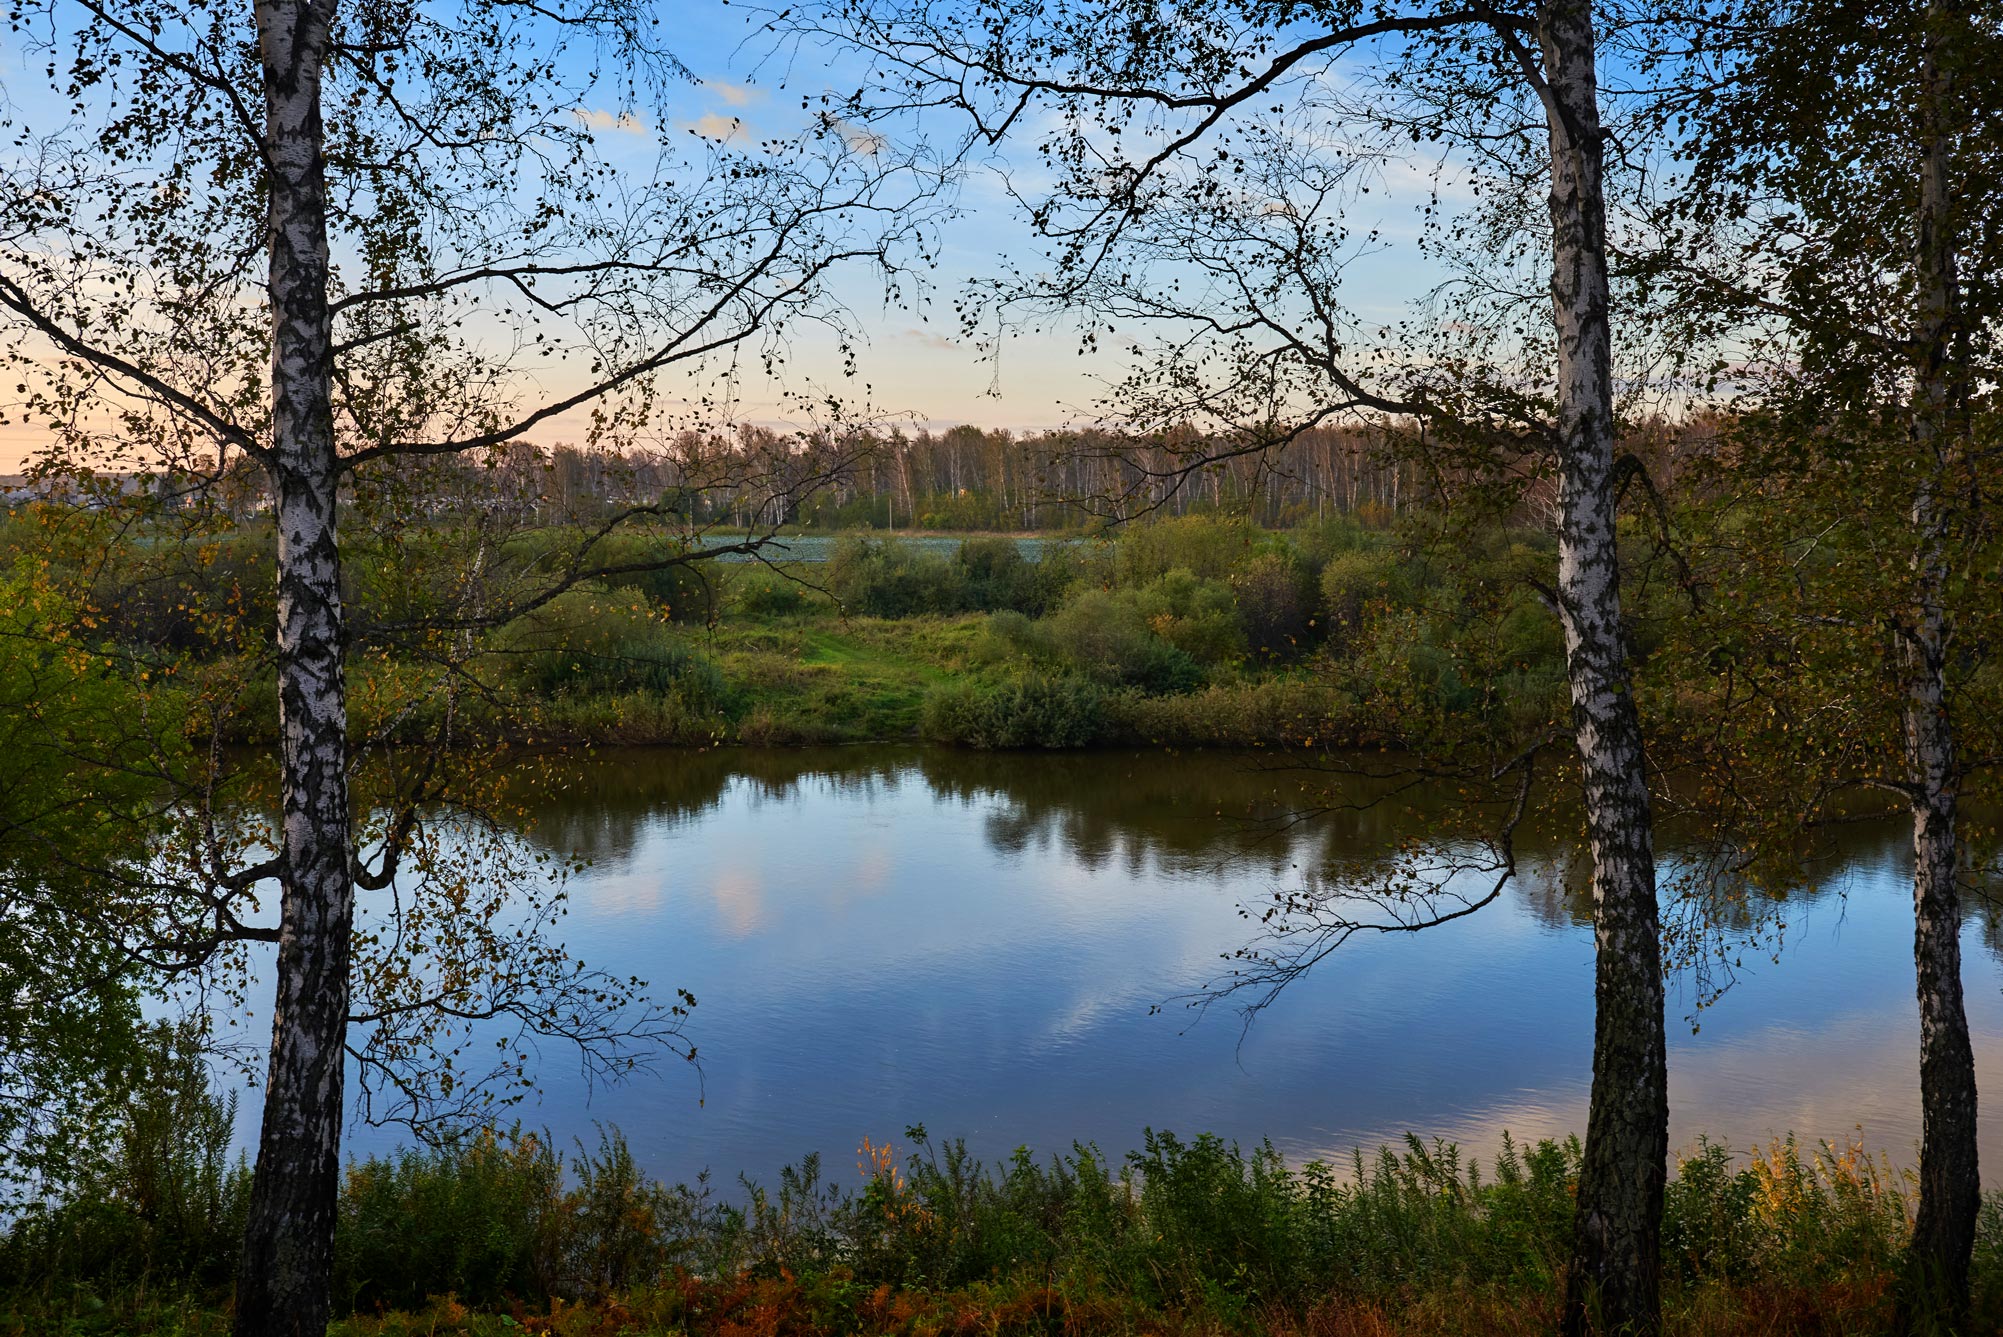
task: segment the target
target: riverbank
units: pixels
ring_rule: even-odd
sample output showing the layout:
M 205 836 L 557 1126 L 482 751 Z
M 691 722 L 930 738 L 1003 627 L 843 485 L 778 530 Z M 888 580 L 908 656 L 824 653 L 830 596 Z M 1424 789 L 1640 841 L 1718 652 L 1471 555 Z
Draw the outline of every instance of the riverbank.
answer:
M 1389 742 L 1402 710 L 1507 713 L 1540 722 L 1562 706 L 1562 656 L 1554 628 L 1523 593 L 1481 593 L 1539 537 L 1495 535 L 1492 552 L 1441 551 L 1434 537 L 1337 523 L 1279 534 L 1220 519 L 1196 518 L 1139 525 L 1110 540 L 1031 544 L 1004 536 L 940 542 L 817 537 L 812 560 L 707 563 L 594 580 L 533 608 L 482 639 L 402 637 L 349 663 L 351 724 L 358 736 L 550 745 L 790 746 L 923 740 L 984 749 L 1122 746 L 1357 746 Z M 127 600 L 104 615 L 120 640 L 189 647 L 159 680 L 228 685 L 227 709 L 193 711 L 235 743 L 265 745 L 276 735 L 276 704 L 262 654 L 215 656 L 178 622 L 179 608 L 221 601 L 190 589 L 173 609 Z M 1471 691 L 1456 641 L 1471 620 L 1488 623 L 1505 693 Z M 225 568 L 239 590 L 245 574 L 220 557 L 187 575 L 198 582 Z M 357 616 L 358 645 L 374 639 L 365 616 Z M 357 585 L 389 579 L 363 569 Z
M 1486 1166 L 1419 1140 L 1338 1166 L 1288 1166 L 1271 1150 L 1153 1133 L 1120 1165 L 1083 1146 L 1062 1157 L 984 1165 L 912 1128 L 900 1147 L 862 1141 L 854 1171 L 804 1161 L 767 1187 L 661 1186 L 639 1170 L 615 1131 L 566 1158 L 535 1136 L 486 1133 L 454 1146 L 351 1163 L 342 1188 L 333 1331 L 355 1337 L 499 1333 L 757 1335 L 1011 1333 L 1479 1334 L 1548 1331 L 1561 1290 L 1579 1156 L 1576 1140 L 1510 1147 Z M 1743 1158 L 1702 1143 L 1683 1159 L 1669 1187 L 1664 1224 L 1665 1301 L 1671 1334 L 1884 1332 L 1912 1204 L 1908 1179 L 1857 1150 L 1778 1143 Z M 126 1155 L 124 1186 L 16 1224 L 1 1246 L 0 1333 L 209 1335 L 226 1331 L 229 1259 L 245 1174 L 160 1145 L 151 1160 Z M 2003 1319 L 2003 1195 L 1990 1196 L 1977 1249 L 1976 1293 L 1981 1331 Z
M 1473 541 L 1411 516 L 1396 530 L 1345 519 L 1278 532 L 1211 515 L 1144 522 L 1098 538 L 781 536 L 761 557 L 691 558 L 728 537 L 639 528 L 593 546 L 580 530 L 538 529 L 486 545 L 468 569 L 465 537 L 444 524 L 358 531 L 345 553 L 350 727 L 358 740 L 555 745 L 787 746 L 924 740 L 985 749 L 1145 745 L 1262 747 L 1383 743 L 1414 714 L 1481 715 L 1480 728 L 1542 723 L 1564 708 L 1557 626 L 1515 574 L 1548 558 L 1548 536 L 1500 529 Z M 0 528 L 0 548 L 64 601 L 151 718 L 187 720 L 188 742 L 266 746 L 276 738 L 278 710 L 269 636 L 276 617 L 270 534 L 257 519 L 194 536 L 39 526 L 19 517 Z M 559 574 L 572 561 L 600 572 L 578 580 Z
M 660 634 L 641 656 L 599 666 L 599 682 L 573 683 L 495 708 L 472 702 L 465 722 L 497 741 L 622 746 L 802 746 L 929 741 L 976 747 L 1286 746 L 1314 740 L 1338 746 L 1367 738 L 1351 698 L 1312 665 L 1234 668 L 1192 679 L 1188 690 L 1151 693 L 1143 687 L 1016 651 L 998 640 L 987 616 L 843 617 L 832 611 L 720 623 L 713 627 Z M 659 686 L 627 684 L 634 663 L 670 666 L 673 679 Z

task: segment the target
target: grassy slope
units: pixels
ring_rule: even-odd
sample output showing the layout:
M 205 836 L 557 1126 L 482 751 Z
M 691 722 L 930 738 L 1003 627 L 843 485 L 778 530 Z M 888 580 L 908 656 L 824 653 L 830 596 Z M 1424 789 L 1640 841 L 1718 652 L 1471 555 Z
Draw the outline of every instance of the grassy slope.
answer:
M 904 740 L 915 737 L 925 692 L 964 669 L 986 618 L 980 615 L 889 620 L 806 615 L 749 625 L 726 622 L 708 641 L 727 679 L 739 695 L 738 741 L 771 744 Z

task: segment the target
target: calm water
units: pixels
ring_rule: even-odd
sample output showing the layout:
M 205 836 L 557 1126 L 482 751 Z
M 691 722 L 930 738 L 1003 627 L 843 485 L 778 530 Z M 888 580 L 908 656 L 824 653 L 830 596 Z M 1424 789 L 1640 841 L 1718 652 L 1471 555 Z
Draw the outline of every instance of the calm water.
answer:
M 545 1097 L 524 1120 L 588 1139 L 595 1119 L 617 1124 L 658 1177 L 762 1176 L 812 1150 L 845 1175 L 861 1137 L 898 1139 L 911 1122 L 966 1139 L 985 1155 L 1092 1140 L 1111 1153 L 1134 1146 L 1144 1126 L 1273 1141 L 1292 1157 L 1337 1157 L 1415 1131 L 1490 1151 L 1506 1130 L 1522 1139 L 1584 1131 L 1590 1044 L 1591 941 L 1557 841 L 1532 850 L 1525 882 L 1479 915 L 1436 931 L 1352 942 L 1242 1033 L 1236 1016 L 1149 1007 L 1210 978 L 1247 931 L 1235 908 L 1408 835 L 1422 818 L 1387 808 L 1278 832 L 1260 819 L 1299 799 L 1301 781 L 1242 755 L 984 756 L 919 749 L 615 754 L 589 765 L 542 814 L 539 839 L 595 861 L 575 883 L 566 941 L 594 965 L 694 991 L 704 1090 L 679 1063 L 623 1088 L 586 1093 L 552 1050 Z M 1909 905 L 1900 829 L 1858 836 L 1833 890 L 1787 904 L 1787 945 L 1778 963 L 1753 952 L 1723 998 L 1700 1013 L 1689 977 L 1671 983 L 1671 1138 L 1682 1148 L 1703 1132 L 1743 1146 L 1779 1133 L 1862 1141 L 1910 1165 L 1918 1138 Z M 1969 1000 L 1985 1091 L 2003 1091 L 2003 975 L 1979 921 L 1965 932 Z M 2003 1095 L 1990 1094 L 1983 1123 L 1983 1163 L 2003 1183 Z M 387 1146 L 394 1133 L 355 1129 L 353 1150 Z

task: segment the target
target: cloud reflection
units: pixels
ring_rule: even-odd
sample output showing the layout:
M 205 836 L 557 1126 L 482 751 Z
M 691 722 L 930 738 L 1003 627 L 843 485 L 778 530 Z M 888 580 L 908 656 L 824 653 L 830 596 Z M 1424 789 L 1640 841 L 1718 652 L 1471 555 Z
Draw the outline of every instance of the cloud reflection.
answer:
M 1276 820 L 1302 801 L 1297 781 L 1250 758 L 1127 754 L 1006 757 L 889 749 L 830 752 L 620 754 L 579 773 L 545 805 L 538 839 L 577 842 L 598 864 L 577 881 L 572 945 L 598 966 L 696 992 L 695 1036 L 705 1056 L 706 1105 L 671 1083 L 597 1093 L 590 1106 L 555 1073 L 538 1118 L 564 1137 L 596 1118 L 620 1124 L 653 1171 L 674 1179 L 708 1168 L 769 1178 L 780 1164 L 813 1149 L 841 1161 L 863 1133 L 881 1137 L 919 1120 L 991 1157 L 1021 1144 L 1052 1152 L 1083 1138 L 1119 1154 L 1148 1126 L 1274 1142 L 1291 1156 L 1337 1158 L 1417 1131 L 1490 1156 L 1506 1131 L 1520 1140 L 1583 1131 L 1590 1053 L 1591 945 L 1569 832 L 1548 832 L 1524 852 L 1528 877 L 1500 904 L 1447 930 L 1347 947 L 1244 1034 L 1234 1016 L 1148 1015 L 1149 1005 L 1207 979 L 1248 932 L 1236 909 L 1278 886 L 1344 875 L 1433 820 L 1424 808 L 1383 808 L 1289 829 Z M 1790 943 L 1778 966 L 1759 958 L 1689 1033 L 1671 1023 L 1672 1142 L 1688 1148 L 1702 1132 L 1745 1149 L 1775 1133 L 1843 1140 L 1862 1122 L 1866 1145 L 1907 1164 L 1918 1131 L 1909 924 L 1898 831 L 1857 834 L 1846 900 L 1810 895 L 1789 903 Z M 2003 1011 L 1996 958 L 1979 950 L 1984 924 L 1969 924 L 1968 989 L 1983 1079 L 2003 1075 Z M 1981 1124 L 1986 1166 L 2003 1183 L 2003 1109 L 1993 1101 Z

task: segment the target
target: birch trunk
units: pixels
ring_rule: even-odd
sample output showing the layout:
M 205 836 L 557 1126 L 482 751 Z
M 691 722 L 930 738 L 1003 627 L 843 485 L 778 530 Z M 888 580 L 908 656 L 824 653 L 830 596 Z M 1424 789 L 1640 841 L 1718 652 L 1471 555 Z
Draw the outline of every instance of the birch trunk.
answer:
M 1913 501 L 1913 605 L 1900 632 L 1905 763 L 1913 814 L 1916 981 L 1921 1025 L 1921 1090 L 1923 1114 L 1919 1204 L 1896 1325 L 1903 1333 L 1958 1332 L 1966 1318 L 1971 1256 L 1979 1209 L 1976 1075 L 1961 981 L 1957 871 L 1957 746 L 1945 677 L 1952 633 L 1943 598 L 1948 578 L 1949 534 L 1937 482 L 1951 473 L 1957 448 L 1956 326 L 1960 315 L 1956 251 L 1950 213 L 1949 73 L 1941 67 L 1949 7 L 1936 2 L 1927 8 L 1920 94 L 1922 173 L 1915 256 L 1922 360 L 1915 374 L 1911 431 L 1921 483 Z
M 1667 1122 L 1664 1002 L 1651 812 L 1640 726 L 1631 688 L 1621 616 L 1614 488 L 1615 430 L 1603 187 L 1603 145 L 1597 107 L 1596 38 L 1590 0 L 1552 0 L 1540 9 L 1538 22 L 1552 159 L 1553 307 L 1556 337 L 1560 491 L 1558 592 L 1591 852 L 1596 957 L 1595 1034 L 1591 1101 L 1563 1323 L 1565 1332 L 1654 1333 L 1659 1323 L 1659 1227 L 1666 1171 Z
M 262 0 L 255 8 L 265 88 L 270 303 L 273 322 L 273 480 L 278 522 L 278 671 L 281 727 L 282 893 L 272 1051 L 238 1287 L 235 1329 L 239 1337 L 321 1337 L 327 1322 L 341 1127 L 352 920 L 343 635 L 336 515 L 337 468 L 331 409 L 331 322 L 327 296 L 329 263 L 320 86 L 333 0 Z

